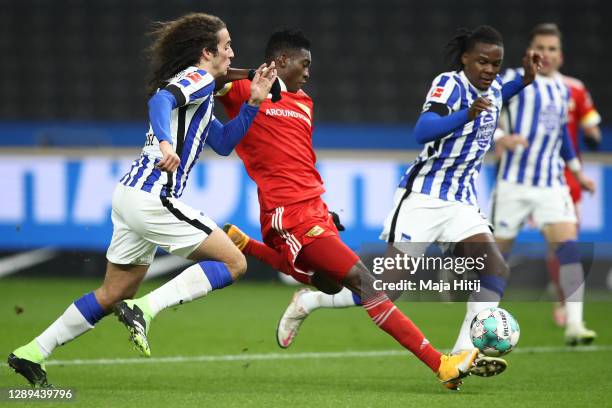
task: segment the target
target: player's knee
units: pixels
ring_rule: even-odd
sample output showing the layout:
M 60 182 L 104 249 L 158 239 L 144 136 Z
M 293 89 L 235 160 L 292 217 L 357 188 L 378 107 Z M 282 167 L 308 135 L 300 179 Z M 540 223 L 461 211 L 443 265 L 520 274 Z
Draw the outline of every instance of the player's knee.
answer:
M 226 264 L 229 271 L 231 275 L 233 280 L 235 281 L 241 278 L 246 272 L 247 268 L 247 264 L 245 256 L 241 252 L 237 251 L 237 252 Z
M 315 287 L 320 291 L 324 293 L 332 295 L 337 293 L 341 291 L 343 287 L 340 283 L 335 281 L 331 279 L 326 275 L 322 273 L 314 273 L 311 279 L 311 284 Z
M 101 306 L 106 309 L 112 307 L 116 303 L 123 300 L 132 298 L 135 296 L 137 289 L 127 286 L 117 285 L 113 285 L 105 284 L 96 291 L 96 296 Z
M 374 277 L 360 259 L 349 271 L 343 280 L 343 284 L 347 287 L 360 295 L 362 299 L 366 298 L 375 292 L 374 285 Z

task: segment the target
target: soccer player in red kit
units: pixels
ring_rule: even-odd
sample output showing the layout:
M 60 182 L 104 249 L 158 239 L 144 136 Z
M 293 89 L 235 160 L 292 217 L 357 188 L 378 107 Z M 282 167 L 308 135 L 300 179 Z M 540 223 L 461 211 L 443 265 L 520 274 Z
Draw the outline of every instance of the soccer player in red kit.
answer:
M 568 109 L 568 131 L 575 151 L 579 155 L 579 134 L 581 129 L 585 143 L 590 149 L 597 149 L 601 140 L 601 131 L 599 127 L 601 118 L 594 105 L 593 101 L 589 92 L 585 85 L 578 79 L 563 74 L 563 81 L 570 91 L 570 99 Z M 562 291 L 559 285 L 559 267 L 556 257 L 549 257 L 548 264 L 550 275 L 560 301 L 554 304 L 553 315 L 553 319 L 557 325 L 564 327 L 566 322 L 566 316 L 563 298 Z M 565 172 L 565 176 L 577 214 L 578 221 L 580 222 L 580 205 L 582 193 L 580 185 L 570 170 L 566 167 Z
M 434 348 L 415 324 L 396 307 L 384 292 L 376 291 L 373 286 L 374 277 L 356 254 L 340 240 L 337 229 L 321 196 L 324 192 L 323 182 L 315 166 L 316 157 L 312 144 L 313 114 L 313 101 L 301 88 L 309 79 L 311 61 L 310 42 L 300 30 L 285 30 L 272 34 L 267 45 L 265 55 L 267 61 L 275 61 L 280 82 L 282 99 L 275 103 L 268 99 L 261 104 L 260 111 L 249 130 L 236 149 L 249 175 L 257 183 L 263 243 L 250 238 L 233 225 L 226 225 L 226 232 L 243 252 L 259 259 L 303 283 L 311 285 L 328 294 L 340 293 L 344 286 L 352 291 L 351 301 L 361 303 L 374 322 L 427 365 L 447 388 L 456 389 L 456 380 L 472 373 L 480 374 L 489 361 L 478 357 L 477 349 L 467 350 L 456 355 L 444 355 Z M 216 97 L 224 106 L 230 118 L 236 116 L 241 105 L 249 96 L 249 80 L 243 79 L 227 84 Z M 280 347 L 287 347 L 301 323 L 297 321 L 294 329 L 278 326 L 285 334 L 277 337 Z

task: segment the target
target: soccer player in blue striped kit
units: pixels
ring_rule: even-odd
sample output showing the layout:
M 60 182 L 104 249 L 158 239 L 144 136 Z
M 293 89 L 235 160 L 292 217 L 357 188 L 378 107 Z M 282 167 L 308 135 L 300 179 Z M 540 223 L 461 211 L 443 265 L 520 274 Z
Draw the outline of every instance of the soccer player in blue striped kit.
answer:
M 213 116 L 213 97 L 216 78 L 226 74 L 234 55 L 229 34 L 224 22 L 217 17 L 201 13 L 194 13 L 160 25 L 155 32 L 156 39 L 152 47 L 153 78 L 148 89 L 152 95 L 148 102 L 150 127 L 142 153 L 115 188 L 112 204 L 113 237 L 107 252 L 107 267 L 104 282 L 99 288 L 74 301 L 59 318 L 31 342 L 13 351 L 8 358 L 9 366 L 26 378 L 32 386 L 49 387 L 43 363 L 57 346 L 64 344 L 93 328 L 95 324 L 113 309 L 131 333 L 131 340 L 147 355 L 151 354 L 145 336 L 151 319 L 163 309 L 197 299 L 214 290 L 230 285 L 247 270 L 244 256 L 212 219 L 178 200 L 185 188 L 189 173 L 206 143 L 218 154 L 228 155 L 248 129 L 276 78 L 274 65 L 259 67 L 251 83 L 250 99 L 242 105 L 239 116 L 224 125 Z M 169 282 L 137 301 L 119 302 L 134 296 L 153 259 L 158 246 L 171 253 L 197 262 Z
M 574 207 L 564 174 L 565 164 L 571 170 L 582 189 L 593 192 L 595 183 L 583 174 L 580 161 L 575 154 L 567 127 L 570 92 L 558 70 L 561 64 L 561 33 L 555 24 L 542 24 L 535 27 L 531 34 L 529 47 L 543 55 L 542 67 L 533 84 L 511 100 L 508 106 L 509 115 L 503 115 L 502 125 L 496 135 L 499 144 L 506 147 L 502 152 L 497 185 L 494 195 L 493 220 L 497 242 L 505 256 L 509 256 L 514 240 L 527 218 L 531 217 L 544 236 L 559 262 L 559 282 L 565 298 L 567 318 L 565 330 L 565 340 L 568 345 L 589 344 L 595 339 L 597 333 L 586 328 L 583 319 L 584 273 L 580 258 L 580 250 L 577 243 L 577 221 Z M 508 69 L 503 78 L 510 80 L 521 75 L 521 70 Z
M 503 84 L 499 74 L 503 60 L 503 43 L 501 35 L 490 26 L 480 26 L 472 31 L 464 30 L 451 41 L 448 46 L 454 70 L 440 74 L 434 80 L 414 130 L 415 138 L 425 146 L 401 180 L 394 199 L 394 207 L 388 216 L 381 237 L 402 253 L 412 242 L 419 252 L 425 246 L 419 243 L 455 243 L 455 253 L 467 257 L 486 257 L 485 267 L 480 275 L 481 291 L 472 293 L 468 302 L 466 315 L 453 352 L 474 348 L 469 337 L 469 325 L 476 314 L 484 308 L 497 305 L 503 293 L 508 275 L 508 269 L 492 234 L 490 225 L 477 206 L 475 184 L 484 156 L 490 146 L 503 103 L 516 94 L 533 81 L 539 64 L 539 54 L 528 50 L 523 60 L 525 74 Z M 345 307 L 353 305 L 352 300 L 322 293 L 302 290 L 296 294 L 282 318 L 281 326 L 292 327 L 293 337 L 309 313 L 321 307 Z M 501 373 L 507 366 L 504 360 L 480 356 L 481 367 L 470 370 L 473 374 L 488 376 Z M 461 384 L 461 379 L 444 383 L 447 388 L 457 390 Z

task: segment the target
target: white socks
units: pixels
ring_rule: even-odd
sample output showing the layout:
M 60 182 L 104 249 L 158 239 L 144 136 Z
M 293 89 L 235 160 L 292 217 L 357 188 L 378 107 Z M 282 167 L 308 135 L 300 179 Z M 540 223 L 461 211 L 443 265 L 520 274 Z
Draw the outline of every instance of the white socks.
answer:
M 569 326 L 581 325 L 583 321 L 583 309 L 584 287 L 584 273 L 581 263 L 572 263 L 570 264 L 561 265 L 559 271 L 559 283 L 563 291 L 566 305 L 567 321 L 566 325 Z
M 470 331 L 471 322 L 478 313 L 486 308 L 498 307 L 500 298 L 499 294 L 486 288 L 481 287 L 480 292 L 472 292 L 467 303 L 467 311 L 460 330 L 459 335 L 452 350 L 453 353 L 463 350 L 475 348 L 471 340 Z
M 199 264 L 194 264 L 170 281 L 146 295 L 152 316 L 153 317 L 158 314 L 161 310 L 180 304 L 192 301 L 204 296 L 212 290 L 212 286 L 202 268 Z
M 331 295 L 318 291 L 305 292 L 300 297 L 300 303 L 301 305 L 307 313 L 319 308 L 344 308 L 356 305 L 352 292 L 348 288 L 344 288 L 336 294 Z
M 65 312 L 42 333 L 35 339 L 44 358 L 48 358 L 51 353 L 57 346 L 62 345 L 95 327 L 90 324 L 79 310 L 74 303 L 67 308 Z

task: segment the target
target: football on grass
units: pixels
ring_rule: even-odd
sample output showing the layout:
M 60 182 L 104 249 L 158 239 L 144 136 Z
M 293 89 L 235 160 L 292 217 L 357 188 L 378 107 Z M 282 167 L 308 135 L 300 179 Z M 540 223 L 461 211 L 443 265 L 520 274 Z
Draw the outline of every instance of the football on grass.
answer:
M 518 342 L 520 334 L 520 329 L 517 321 L 509 312 L 501 308 L 494 307 L 485 309 L 479 312 L 472 321 L 470 332 L 472 342 L 483 354 L 493 357 L 498 357 L 507 354 L 515 348 Z

